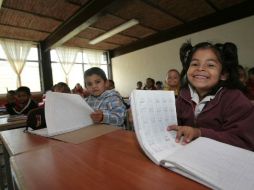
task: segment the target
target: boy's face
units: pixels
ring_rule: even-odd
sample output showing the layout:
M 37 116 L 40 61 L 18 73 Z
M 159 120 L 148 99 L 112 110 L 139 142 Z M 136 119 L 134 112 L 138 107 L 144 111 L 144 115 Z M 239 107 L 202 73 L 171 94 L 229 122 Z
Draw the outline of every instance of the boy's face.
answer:
M 179 74 L 175 71 L 169 71 L 167 75 L 166 82 L 169 87 L 177 87 L 179 84 L 180 78 Z
M 17 99 L 19 103 L 23 104 L 27 102 L 30 97 L 29 95 L 24 92 L 18 92 L 17 95 Z
M 107 85 L 106 86 L 106 81 L 103 80 L 99 75 L 93 74 L 93 75 L 86 77 L 86 87 L 89 93 L 94 96 L 98 96 L 102 94 L 106 89 Z
M 202 96 L 209 92 L 220 80 L 224 79 L 224 76 L 221 75 L 222 70 L 222 66 L 214 52 L 210 49 L 202 49 L 198 50 L 193 54 L 191 62 L 188 70 L 187 73 L 188 80 L 192 86 L 196 89 L 199 95 Z

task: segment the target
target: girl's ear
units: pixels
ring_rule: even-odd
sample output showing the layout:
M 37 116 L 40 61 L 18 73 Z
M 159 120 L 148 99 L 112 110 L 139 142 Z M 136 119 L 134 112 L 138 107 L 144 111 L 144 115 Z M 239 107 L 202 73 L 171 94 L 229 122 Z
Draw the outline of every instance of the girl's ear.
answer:
M 228 73 L 222 73 L 220 77 L 220 80 L 224 81 L 227 80 L 228 76 Z

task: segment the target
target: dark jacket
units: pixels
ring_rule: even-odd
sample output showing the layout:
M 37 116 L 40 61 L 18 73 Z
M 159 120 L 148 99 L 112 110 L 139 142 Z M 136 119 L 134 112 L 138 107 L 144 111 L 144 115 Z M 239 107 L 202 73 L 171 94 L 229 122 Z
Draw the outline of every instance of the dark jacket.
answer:
M 27 115 L 29 111 L 33 109 L 38 107 L 38 105 L 35 101 L 31 99 L 29 104 L 25 109 L 21 111 L 18 111 L 14 108 L 16 108 L 16 104 L 7 104 L 5 105 L 7 112 L 11 115 L 18 115 L 23 114 Z
M 181 91 L 176 103 L 178 121 L 178 125 L 182 125 L 193 126 L 200 128 L 201 132 L 201 136 L 206 137 L 246 149 L 254 151 L 254 105 L 243 95 L 241 91 L 233 89 L 224 88 L 216 94 L 216 97 L 206 104 L 201 113 L 200 113 L 195 120 L 194 113 L 194 108 L 192 103 L 191 98 L 190 92 L 188 88 L 181 89 Z

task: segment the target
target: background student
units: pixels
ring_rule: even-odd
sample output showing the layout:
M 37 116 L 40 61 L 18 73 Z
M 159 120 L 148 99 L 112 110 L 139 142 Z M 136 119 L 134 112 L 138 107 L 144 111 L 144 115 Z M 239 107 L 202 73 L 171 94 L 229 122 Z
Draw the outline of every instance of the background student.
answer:
M 31 93 L 29 88 L 25 86 L 22 86 L 17 89 L 15 94 L 16 100 L 15 105 L 9 109 L 7 109 L 8 113 L 11 115 L 15 115 L 28 114 L 29 111 L 33 109 L 38 107 L 37 103 L 33 100 L 31 98 Z
M 166 81 L 166 84 L 164 90 L 173 90 L 175 94 L 175 96 L 178 96 L 179 91 L 180 87 L 180 73 L 175 69 L 170 69 L 167 73 L 165 83 Z
M 239 80 L 237 68 L 238 63 L 237 56 L 237 49 L 235 45 L 231 43 L 219 44 L 215 45 L 206 42 L 200 43 L 193 47 L 190 43 L 187 43 L 182 46 L 180 50 L 183 57 L 181 57 L 183 68 L 182 77 L 187 79 L 178 97 L 176 105 L 178 121 L 178 125 L 170 126 L 167 129 L 177 131 L 176 142 L 179 142 L 181 137 L 183 144 L 187 143 L 201 136 L 206 137 L 239 147 L 254 151 L 254 128 L 253 124 L 254 118 L 254 107 L 251 103 L 239 89 L 242 85 Z
M 105 74 L 103 70 L 97 67 L 93 67 L 85 71 L 84 75 L 86 87 L 90 94 L 90 95 L 86 100 L 89 105 L 96 111 L 91 114 L 91 116 L 92 120 L 96 123 L 104 123 L 113 125 L 117 125 L 119 126 L 123 124 L 124 122 L 126 112 L 126 108 L 119 93 L 118 93 L 114 90 L 107 90 L 107 79 Z
M 254 103 L 254 66 L 252 69 L 251 67 L 248 71 L 248 79 L 246 83 L 247 90 L 248 94 L 248 98 Z
M 5 107 L 8 114 L 13 115 L 15 115 L 14 109 L 16 102 L 16 92 L 13 90 L 9 90 L 6 95 L 7 104 L 6 102 Z

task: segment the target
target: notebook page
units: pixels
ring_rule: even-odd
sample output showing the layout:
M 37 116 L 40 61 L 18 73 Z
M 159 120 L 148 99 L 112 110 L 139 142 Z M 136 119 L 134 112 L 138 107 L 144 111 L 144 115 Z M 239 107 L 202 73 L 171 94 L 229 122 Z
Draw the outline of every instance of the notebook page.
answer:
M 207 183 L 211 184 L 219 189 L 237 190 L 239 189 L 250 190 L 254 189 L 254 182 L 253 178 L 254 174 L 254 153 L 250 151 L 236 147 L 213 140 L 207 138 L 201 137 L 179 150 L 165 159 L 172 163 L 176 163 L 182 171 L 186 170 L 194 176 Z
M 50 136 L 67 132 L 79 129 L 86 126 L 93 124 L 93 122 L 91 118 L 90 119 L 90 115 L 93 111 L 93 110 L 80 95 L 74 94 L 61 93 L 53 92 L 49 92 L 46 94 L 45 111 L 45 115 L 48 133 L 49 137 Z
M 169 132 L 166 130 L 167 126 L 177 124 L 174 91 L 162 91 L 138 90 L 134 90 L 131 95 L 131 106 L 134 125 L 136 135 L 140 145 L 144 151 L 151 160 L 157 164 L 160 164 L 160 160 L 164 158 L 173 152 L 177 149 L 183 145 L 175 143 L 175 132 Z

